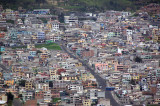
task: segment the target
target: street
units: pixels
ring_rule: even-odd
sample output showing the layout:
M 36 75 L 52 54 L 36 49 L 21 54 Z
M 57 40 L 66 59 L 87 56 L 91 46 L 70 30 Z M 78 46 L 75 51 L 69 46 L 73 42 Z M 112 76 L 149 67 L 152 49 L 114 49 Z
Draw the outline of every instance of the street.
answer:
M 100 86 L 101 84 L 101 89 L 105 91 L 106 86 L 107 88 L 106 80 L 105 80 L 102 78 L 96 73 L 94 71 L 90 66 L 85 63 L 87 62 L 83 62 L 85 61 L 81 59 L 76 57 L 75 55 L 68 51 L 64 45 L 62 43 L 61 46 L 62 50 L 63 50 L 71 56 L 69 57 L 75 58 L 73 59 L 78 59 L 83 65 L 86 69 L 90 71 L 91 73 L 96 79 L 99 84 Z M 110 102 L 112 106 L 119 106 L 121 105 L 117 103 L 113 97 L 110 91 L 106 91 L 105 94 L 106 99 L 110 99 Z
M 19 99 L 14 99 L 13 102 L 13 106 L 22 106 L 22 104 Z

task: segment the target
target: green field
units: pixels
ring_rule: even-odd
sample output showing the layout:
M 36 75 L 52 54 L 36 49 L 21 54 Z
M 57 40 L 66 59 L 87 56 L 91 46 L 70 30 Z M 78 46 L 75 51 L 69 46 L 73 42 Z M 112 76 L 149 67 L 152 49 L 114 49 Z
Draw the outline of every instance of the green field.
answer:
M 27 46 L 19 46 L 15 47 L 12 47 L 12 49 L 20 49 L 27 48 Z
M 36 48 L 40 48 L 44 47 L 48 49 L 49 50 L 61 50 L 61 48 L 58 44 L 54 43 L 51 43 L 47 44 L 41 44 L 35 45 Z
M 52 101 L 54 103 L 58 102 L 58 101 L 62 99 L 59 98 L 53 98 Z

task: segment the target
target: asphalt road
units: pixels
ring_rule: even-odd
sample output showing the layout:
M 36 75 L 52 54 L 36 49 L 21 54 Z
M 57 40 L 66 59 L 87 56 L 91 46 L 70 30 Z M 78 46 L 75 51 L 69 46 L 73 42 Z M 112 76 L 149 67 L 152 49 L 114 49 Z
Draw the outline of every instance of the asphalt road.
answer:
M 19 99 L 14 99 L 13 102 L 13 106 L 22 106 L 22 104 Z
M 63 50 L 71 56 L 69 57 L 75 58 L 73 59 L 78 59 L 83 65 L 86 69 L 90 71 L 91 73 L 96 79 L 99 84 L 99 85 L 103 86 L 100 88 L 105 91 L 106 86 L 107 88 L 106 80 L 105 80 L 102 78 L 96 73 L 95 72 L 85 61 L 75 56 L 73 53 L 69 52 L 63 44 L 61 44 L 61 46 L 62 50 Z M 119 105 L 113 97 L 110 91 L 106 91 L 105 94 L 106 99 L 110 99 L 110 102 L 112 106 L 120 106 L 120 103 Z

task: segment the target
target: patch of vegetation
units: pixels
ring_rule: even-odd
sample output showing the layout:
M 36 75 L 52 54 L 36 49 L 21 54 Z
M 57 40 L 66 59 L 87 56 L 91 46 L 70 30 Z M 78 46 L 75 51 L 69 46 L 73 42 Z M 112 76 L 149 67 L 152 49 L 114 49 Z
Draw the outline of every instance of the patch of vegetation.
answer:
M 61 50 L 61 48 L 58 44 L 54 43 L 51 43 L 47 44 L 41 44 L 35 45 L 36 48 L 40 48 L 44 47 L 48 49 L 49 50 Z
M 9 92 L 5 95 L 7 95 L 7 99 L 8 103 L 7 101 L 8 106 L 12 106 L 13 98 L 14 100 L 14 95 L 10 92 Z
M 7 24 L 8 23 L 14 24 L 14 20 L 6 20 Z
M 136 56 L 134 60 L 136 61 L 134 62 L 142 63 L 142 58 L 141 58 L 137 56 Z
M 116 10 L 120 11 L 122 10 L 131 11 L 131 12 L 135 11 L 141 7 L 141 6 L 148 5 L 150 3 L 160 3 L 160 1 L 158 0 L 144 0 L 146 1 L 142 0 L 67 0 L 69 1 L 63 0 L 65 1 L 57 4 L 60 4 L 58 5 L 64 7 L 62 6 L 68 7 L 69 10 L 71 10 L 71 8 L 73 11 L 77 10 L 78 11 L 89 11 L 91 12 L 100 11 L 102 12 L 106 10 Z M 73 10 L 73 8 L 75 8 L 74 9 L 76 10 Z
M 136 13 L 135 13 L 134 12 L 133 17 L 136 17 L 140 15 Z
M 19 93 L 18 98 L 15 99 L 17 99 L 22 98 L 22 94 L 20 94 Z
M 26 80 L 20 80 L 19 82 L 19 86 L 25 87 Z
M 73 8 L 79 11 L 91 11 L 95 12 L 97 10 L 101 11 L 108 10 L 126 10 L 128 8 L 135 8 L 135 7 L 130 0 L 113 0 L 115 1 L 111 0 L 69 0 L 68 2 L 64 2 L 64 4 L 67 8 L 68 6 L 68 9 Z
M 106 10 L 115 10 L 122 11 L 120 10 L 134 11 L 138 9 L 142 6 L 147 5 L 150 3 L 160 3 L 160 0 L 55 0 L 53 1 L 58 1 L 58 3 L 57 7 L 61 7 L 72 11 L 83 11 L 81 12 L 88 11 L 93 12 L 97 11 L 101 11 L 102 12 Z M 0 4 L 3 5 L 4 8 L 10 8 L 16 10 L 20 6 L 26 9 L 32 10 L 38 8 L 48 8 L 52 9 L 53 7 L 54 6 L 48 3 L 47 4 L 47 0 L 1 0 Z M 54 9 L 53 11 L 55 11 Z
M 43 53 L 39 50 L 37 50 L 37 54 L 39 53 Z
M 45 4 L 46 2 L 46 0 L 1 0 L 0 5 L 3 5 L 4 9 L 9 8 L 14 9 L 12 10 L 17 10 L 19 6 L 20 6 L 26 9 L 32 9 L 41 4 Z
M 47 23 L 47 19 L 45 18 L 40 18 L 40 21 L 41 19 L 43 23 Z
M 62 13 L 58 15 L 59 22 L 64 23 L 64 14 Z
M 51 87 L 53 87 L 53 82 L 51 81 L 49 81 L 49 87 L 53 88 Z
M 144 37 L 145 41 L 150 41 L 150 38 L 146 37 L 145 38 Z
M 135 85 L 136 85 L 136 81 L 132 79 L 131 78 L 130 84 Z
M 3 84 L 3 88 L 9 88 L 9 87 L 6 83 L 4 86 Z
M 12 47 L 12 49 L 16 49 L 27 48 L 27 46 L 14 46 L 16 47 Z
M 12 106 L 12 102 L 14 102 L 10 100 L 7 102 L 8 106 Z
M 53 98 L 52 101 L 54 103 L 58 102 L 58 101 L 62 99 L 59 98 Z

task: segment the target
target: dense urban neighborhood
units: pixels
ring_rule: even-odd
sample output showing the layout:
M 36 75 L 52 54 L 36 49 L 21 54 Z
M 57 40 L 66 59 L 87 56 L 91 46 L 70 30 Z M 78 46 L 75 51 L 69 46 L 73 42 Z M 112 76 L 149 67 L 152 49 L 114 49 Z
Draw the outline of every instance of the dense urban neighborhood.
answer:
M 16 11 L 11 9 L 4 9 L 2 5 L 0 5 L 0 105 L 5 106 L 126 106 L 160 106 L 160 26 L 160 4 L 151 3 L 151 4 L 144 6 L 135 12 L 110 10 L 103 12 L 66 12 L 59 15 L 52 14 L 50 9 L 41 9 L 27 10 L 21 7 L 19 7 Z

